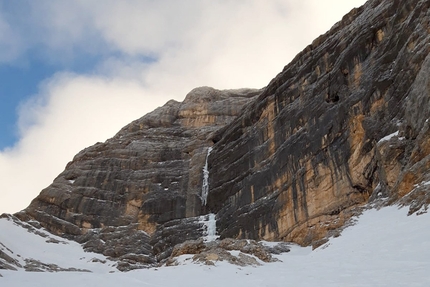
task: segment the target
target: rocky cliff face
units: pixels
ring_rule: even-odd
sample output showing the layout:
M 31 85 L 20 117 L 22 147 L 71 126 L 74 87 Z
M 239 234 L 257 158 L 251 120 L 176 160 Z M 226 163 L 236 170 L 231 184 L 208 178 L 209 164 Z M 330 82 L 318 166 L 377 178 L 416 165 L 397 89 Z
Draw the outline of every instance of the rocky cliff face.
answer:
M 262 91 L 248 89 L 219 91 L 208 87 L 196 88 L 188 94 L 183 102 L 170 101 L 164 106 L 124 127 L 118 134 L 104 143 L 98 143 L 80 152 L 67 166 L 64 172 L 59 175 L 50 186 L 43 190 L 24 212 L 18 213 L 18 217 L 25 220 L 34 219 L 40 222 L 42 226 L 54 233 L 61 234 L 84 243 L 86 248 L 116 258 L 131 254 L 152 255 L 137 258 L 137 262 L 148 263 L 153 262 L 150 237 L 155 234 L 165 237 L 162 231 L 156 233 L 157 228 L 163 228 L 165 223 L 186 218 L 192 218 L 196 220 L 187 220 L 188 228 L 196 231 L 189 234 L 190 239 L 195 239 L 202 235 L 202 225 L 197 216 L 203 212 L 201 195 L 202 177 L 202 168 L 205 163 L 208 149 L 212 143 L 210 139 L 213 133 L 230 122 L 239 114 L 243 106 L 257 96 Z M 160 252 L 183 240 L 173 236 L 172 243 L 167 242 Z
M 209 159 L 211 191 L 209 195 L 209 209 L 219 215 L 218 228 L 222 237 L 256 238 L 295 241 L 306 246 L 325 236 L 328 231 L 343 224 L 350 215 L 350 208 L 378 197 L 388 197 L 394 201 L 409 193 L 429 176 L 429 140 L 430 50 L 429 1 L 382 1 L 374 0 L 348 14 L 326 34 L 317 39 L 301 53 L 269 84 L 260 97 L 247 107 L 244 113 L 214 137 L 214 150 Z
M 199 88 L 192 91 L 182 103 L 173 101 L 125 127 L 112 139 L 81 151 L 59 176 L 22 212 L 15 214 L 22 220 L 35 219 L 52 232 L 79 240 L 86 248 L 123 260 L 125 270 L 131 264 L 148 264 L 167 258 L 175 245 L 189 239 L 196 239 L 204 233 L 204 220 L 200 216 L 211 212 L 216 214 L 218 234 L 222 237 L 293 241 L 303 245 L 315 244 L 345 223 L 354 212 L 354 208 L 370 201 L 399 202 L 410 205 L 412 213 L 430 204 L 430 102 L 430 22 L 429 1 L 370 0 L 362 7 L 350 12 L 326 34 L 321 36 L 304 50 L 263 90 L 246 90 L 219 91 L 209 88 Z M 209 189 L 208 198 L 201 198 L 206 158 Z

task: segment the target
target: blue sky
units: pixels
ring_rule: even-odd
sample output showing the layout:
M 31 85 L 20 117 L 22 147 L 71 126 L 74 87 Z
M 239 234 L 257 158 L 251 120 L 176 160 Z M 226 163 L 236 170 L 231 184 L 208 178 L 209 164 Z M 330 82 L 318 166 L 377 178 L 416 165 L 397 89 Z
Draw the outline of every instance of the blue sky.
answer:
M 0 101 L 1 99 L 0 114 L 1 121 L 0 130 L 0 149 L 13 145 L 17 141 L 18 137 L 16 129 L 16 123 L 18 118 L 17 111 L 17 107 L 21 101 L 25 99 L 29 95 L 37 93 L 37 87 L 39 82 L 53 74 L 56 70 L 52 67 L 42 66 L 43 62 L 42 65 L 33 65 L 30 67 L 19 67 L 6 64 L 0 65 L 0 76 L 1 80 L 0 89 Z
M 25 60 L 25 64 L 19 62 L 15 63 L 4 63 L 0 65 L 0 77 L 1 81 L 0 88 L 0 99 L 2 103 L 0 107 L 0 150 L 12 146 L 19 138 L 17 129 L 18 111 L 20 104 L 31 96 L 37 94 L 39 86 L 44 80 L 49 78 L 59 71 L 67 71 L 86 74 L 92 71 L 100 59 L 91 55 L 76 55 L 73 61 L 67 64 L 61 63 L 49 63 L 39 57 L 28 54 Z
M 99 0 L 60 0 L 18 1 L 0 0 L 0 175 L 0 212 L 14 212 L 26 207 L 34 197 L 56 177 L 77 152 L 97 142 L 106 140 L 128 123 L 142 116 L 171 99 L 182 100 L 190 90 L 198 86 L 210 86 L 221 89 L 250 87 L 259 88 L 264 86 L 299 52 L 315 38 L 326 31 L 346 13 L 365 2 L 364 0 L 310 0 L 306 1 L 288 0 L 250 0 L 246 2 L 223 0 L 159 0 L 105 0 L 101 6 Z
M 103 62 L 105 55 L 86 54 L 81 52 L 75 52 L 73 56 L 73 60 L 52 62 L 44 56 L 36 53 L 26 52 L 22 59 L 19 59 L 10 63 L 6 63 L 0 64 L 0 99 L 2 104 L 0 107 L 0 150 L 13 146 L 19 139 L 19 134 L 17 125 L 18 117 L 18 109 L 22 103 L 39 92 L 39 87 L 44 80 L 48 79 L 58 72 L 67 72 L 79 74 L 90 74 L 95 71 L 99 63 Z M 134 57 L 134 59 L 142 63 L 151 63 L 156 60 L 148 56 Z M 121 57 L 120 54 L 111 52 L 109 56 Z

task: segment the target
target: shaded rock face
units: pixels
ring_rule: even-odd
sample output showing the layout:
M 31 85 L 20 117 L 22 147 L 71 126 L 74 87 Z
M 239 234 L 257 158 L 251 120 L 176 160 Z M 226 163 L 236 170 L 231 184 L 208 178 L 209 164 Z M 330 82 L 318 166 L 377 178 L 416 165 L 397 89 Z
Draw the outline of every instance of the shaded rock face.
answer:
M 50 231 L 79 241 L 89 250 L 96 251 L 120 260 L 122 271 L 168 259 L 176 245 L 188 240 L 196 240 L 206 232 L 198 215 L 216 213 L 218 234 L 223 238 L 281 240 L 307 245 L 319 242 L 349 220 L 358 207 L 370 201 L 400 202 L 411 206 L 411 212 L 425 210 L 430 202 L 430 78 L 430 22 L 429 1 L 370 0 L 362 7 L 351 11 L 326 34 L 319 37 L 300 54 L 262 90 L 237 90 L 219 91 L 208 87 L 192 90 L 182 103 L 173 101 L 123 128 L 118 134 L 104 143 L 99 143 L 80 152 L 59 176 L 23 211 L 15 215 L 22 220 L 35 220 Z M 209 187 L 206 206 L 201 196 L 206 160 Z M 213 148 L 207 159 L 209 146 Z
M 173 220 L 166 223 L 158 226 L 156 231 L 152 237 L 151 243 L 153 247 L 153 251 L 152 252 L 157 262 L 161 262 L 168 258 L 171 254 L 175 246 L 182 243 L 186 240 L 196 240 L 204 235 L 206 231 L 199 217 L 191 217 L 193 218 L 188 218 Z
M 119 133 L 104 143 L 98 143 L 80 152 L 67 166 L 64 172 L 59 175 L 50 186 L 43 190 L 24 211 L 16 214 L 22 220 L 35 219 L 44 227 L 57 234 L 63 234 L 85 244 L 89 249 L 103 253 L 108 256 L 119 257 L 129 253 L 146 254 L 152 248 L 142 248 L 139 240 L 126 243 L 121 236 L 132 236 L 145 233 L 147 238 L 142 240 L 146 244 L 153 233 L 165 223 L 173 220 L 197 216 L 203 212 L 201 195 L 202 175 L 202 168 L 205 162 L 208 148 L 213 143 L 209 140 L 213 133 L 233 120 L 240 112 L 243 106 L 259 94 L 260 90 L 243 89 L 221 91 L 206 87 L 195 89 L 188 94 L 183 102 L 170 101 L 164 106 L 124 127 Z M 118 243 L 134 245 L 134 250 L 118 247 Z M 93 236 L 85 236 L 89 231 Z M 125 229 L 116 227 L 129 226 Z M 198 238 L 199 234 L 189 239 Z
M 409 193 L 429 176 L 430 158 L 429 106 L 430 89 L 429 80 L 430 22 L 429 1 L 386 1 L 374 0 L 348 14 L 326 34 L 317 39 L 293 60 L 268 86 L 259 98 L 247 107 L 240 117 L 217 134 L 214 138 L 215 145 L 209 159 L 210 183 L 211 188 L 208 200 L 209 209 L 218 215 L 217 229 L 222 237 L 294 241 L 303 245 L 308 245 L 324 236 L 331 230 L 344 224 L 352 213 L 350 208 L 380 197 L 389 197 L 392 202 Z M 424 194 L 429 192 L 429 186 L 422 188 Z

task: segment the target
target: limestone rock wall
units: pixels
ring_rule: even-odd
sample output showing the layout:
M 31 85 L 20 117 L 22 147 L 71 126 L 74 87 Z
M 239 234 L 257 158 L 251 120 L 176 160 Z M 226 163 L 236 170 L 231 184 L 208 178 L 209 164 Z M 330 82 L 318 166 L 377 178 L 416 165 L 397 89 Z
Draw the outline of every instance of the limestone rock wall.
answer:
M 192 90 L 182 103 L 172 101 L 128 125 L 112 138 L 81 151 L 51 185 L 42 191 L 25 210 L 16 214 L 19 219 L 37 221 L 51 232 L 75 239 L 87 248 L 121 260 L 121 270 L 128 270 L 168 258 L 176 244 L 201 237 L 204 231 L 198 215 L 216 213 L 218 234 L 223 238 L 240 238 L 293 241 L 303 245 L 315 244 L 348 221 L 358 207 L 369 202 L 397 202 L 411 206 L 411 213 L 426 209 L 430 201 L 430 79 L 430 2 L 426 0 L 370 0 L 362 7 L 353 10 L 331 29 L 308 46 L 262 90 L 217 90 L 205 87 Z M 206 205 L 202 204 L 203 169 L 210 145 L 213 149 L 208 159 L 209 191 Z
M 94 246 L 94 240 L 80 236 L 90 231 L 105 237 L 106 229 L 110 227 L 132 225 L 136 231 L 143 231 L 150 235 L 154 233 L 158 226 L 172 220 L 200 215 L 204 209 L 201 203 L 202 168 L 206 159 L 207 149 L 212 143 L 209 139 L 211 134 L 230 122 L 239 114 L 244 104 L 252 100 L 261 91 L 248 89 L 221 91 L 206 87 L 195 89 L 188 94 L 183 102 L 170 101 L 164 106 L 126 126 L 112 138 L 103 143 L 98 143 L 80 152 L 51 185 L 42 191 L 23 212 L 17 214 L 22 220 L 35 219 L 52 232 L 79 239 L 80 241 L 91 240 L 87 245 L 106 253 L 112 246 Z M 120 251 L 116 256 L 122 256 Z
M 301 53 L 271 82 L 258 99 L 248 106 L 240 116 L 214 136 L 214 148 L 209 159 L 210 182 L 209 209 L 217 214 L 219 234 L 224 237 L 295 241 L 306 246 L 322 238 L 331 230 L 343 225 L 352 213 L 351 208 L 380 197 L 388 197 L 393 201 L 409 193 L 429 175 L 429 96 L 430 23 L 429 0 L 391 1 L 372 0 L 347 15 L 326 34 L 318 38 Z

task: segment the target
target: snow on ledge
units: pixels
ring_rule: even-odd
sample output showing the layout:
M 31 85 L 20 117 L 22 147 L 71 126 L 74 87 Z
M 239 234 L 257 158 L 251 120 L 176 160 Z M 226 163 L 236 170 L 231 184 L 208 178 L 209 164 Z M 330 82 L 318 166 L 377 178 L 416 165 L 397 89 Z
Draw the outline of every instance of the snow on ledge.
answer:
M 397 131 L 391 134 L 386 136 L 380 140 L 379 141 L 378 143 L 383 143 L 381 142 L 389 141 L 390 139 L 394 137 L 398 137 L 399 133 L 399 131 Z

